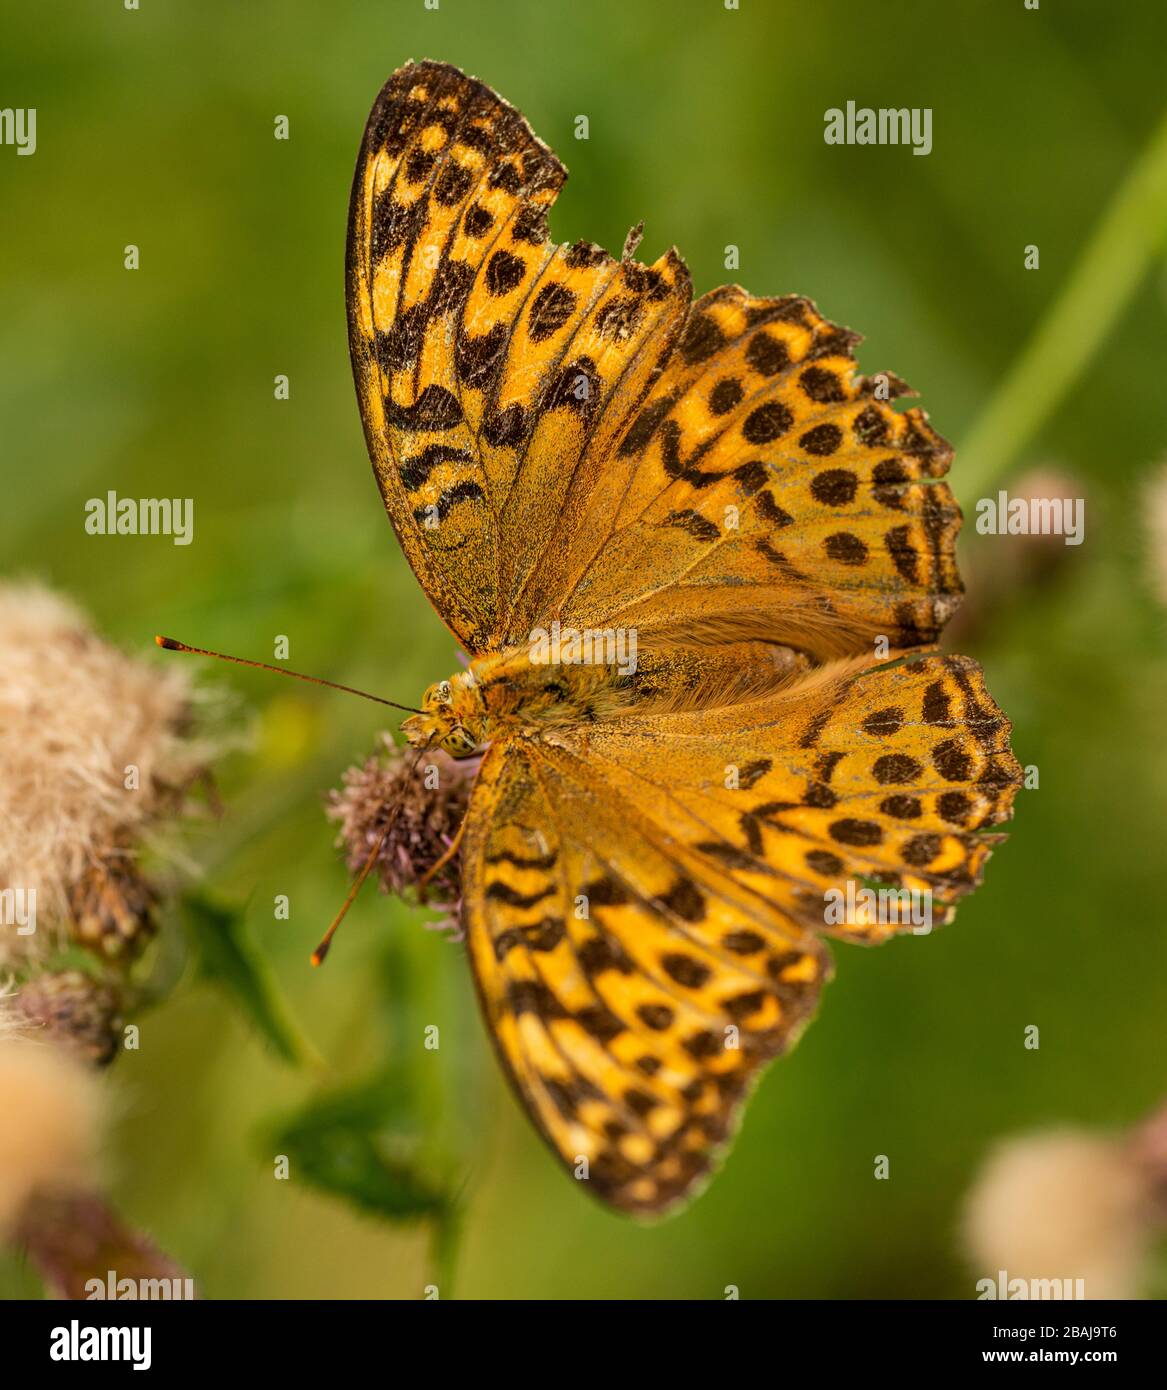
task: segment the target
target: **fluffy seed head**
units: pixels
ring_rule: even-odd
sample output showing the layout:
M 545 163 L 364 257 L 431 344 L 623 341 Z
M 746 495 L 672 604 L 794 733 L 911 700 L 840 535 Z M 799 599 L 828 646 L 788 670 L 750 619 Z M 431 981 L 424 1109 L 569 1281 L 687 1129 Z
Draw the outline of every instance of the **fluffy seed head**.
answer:
M 5 788 L 0 817 L 0 889 L 35 890 L 36 931 L 18 935 L 10 925 L 0 927 L 0 962 L 15 963 L 45 954 L 79 923 L 82 941 L 112 955 L 122 952 L 149 926 L 150 891 L 138 871 L 137 852 L 160 819 L 184 808 L 183 793 L 204 769 L 210 749 L 190 739 L 193 693 L 184 669 L 130 657 L 98 638 L 76 608 L 61 597 L 33 584 L 0 585 L 0 784 Z
M 104 1109 L 101 1086 L 90 1068 L 58 1046 L 29 1039 L 13 1029 L 11 999 L 0 1001 L 8 1016 L 0 1042 L 0 1237 L 13 1229 L 33 1198 L 52 1198 L 93 1189 L 98 1184 L 98 1164 Z
M 1125 1140 L 1069 1129 L 1011 1139 L 991 1153 L 969 1197 L 965 1215 L 965 1241 L 977 1276 L 994 1278 L 1004 1269 L 1010 1278 L 1054 1280 L 1082 1279 L 1087 1299 L 1124 1299 L 1138 1296 L 1147 1246 L 1154 1236 L 1153 1193 L 1147 1173 Z

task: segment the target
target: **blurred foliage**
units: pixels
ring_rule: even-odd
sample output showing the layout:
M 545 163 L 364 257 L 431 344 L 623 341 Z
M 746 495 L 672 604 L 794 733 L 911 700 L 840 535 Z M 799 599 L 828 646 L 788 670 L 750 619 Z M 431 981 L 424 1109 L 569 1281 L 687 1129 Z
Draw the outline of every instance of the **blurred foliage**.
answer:
M 251 1024 L 282 1060 L 292 1065 L 300 1065 L 309 1054 L 309 1048 L 290 1020 L 270 978 L 266 962 L 247 938 L 242 914 L 213 904 L 204 898 L 192 896 L 184 899 L 181 905 L 194 954 L 199 977 L 224 989 Z
M 309 1183 L 347 1199 L 368 1212 L 392 1220 L 443 1215 L 448 1204 L 443 1192 L 422 1175 L 418 1164 L 394 1152 L 390 1140 L 401 1137 L 400 1130 L 413 1116 L 411 1097 L 397 1070 L 391 1070 L 368 1081 L 318 1098 L 306 1105 L 276 1133 L 274 1148 L 287 1153 L 298 1178 L 301 1172 Z
M 904 374 L 958 452 L 952 483 L 967 506 L 959 452 L 1070 277 L 1081 252 L 1162 117 L 1163 8 L 1069 0 L 1028 12 L 1019 0 L 774 3 L 523 0 L 340 0 L 327 6 L 143 0 L 139 11 L 72 0 L 49 7 L 5 5 L 0 94 L 39 111 L 36 157 L 0 150 L 0 401 L 4 569 L 38 575 L 82 599 L 112 638 L 143 652 L 156 631 L 268 661 L 277 635 L 290 638 L 289 665 L 406 701 L 457 666 L 456 653 L 397 550 L 370 476 L 349 375 L 343 305 L 343 239 L 351 167 L 370 102 L 388 73 L 409 57 L 441 57 L 475 71 L 521 107 L 572 170 L 551 231 L 616 247 L 643 216 L 649 260 L 675 239 L 702 292 L 731 277 L 758 293 L 800 292 L 867 335 L 861 367 Z M 1012 590 L 979 616 L 965 649 L 982 661 L 1040 788 L 1021 794 L 1012 835 L 952 928 L 866 953 L 844 947 L 818 1023 L 758 1089 L 726 1167 L 699 1202 L 648 1229 L 605 1212 L 562 1175 L 508 1095 L 479 1022 L 464 950 L 421 928 L 425 915 L 365 889 L 320 972 L 307 959 L 349 885 L 319 803 L 384 725 L 372 706 L 232 667 L 205 671 L 257 711 L 254 743 L 220 769 L 226 818 L 191 842 L 216 903 L 239 905 L 240 922 L 204 921 L 224 974 L 265 1010 L 259 963 L 325 1062 L 321 1077 L 285 1066 L 255 1016 L 194 971 L 142 1023 L 141 1045 L 113 1068 L 124 1097 L 113 1157 L 117 1207 L 197 1277 L 209 1297 L 415 1297 L 455 1261 L 460 1294 L 493 1297 L 719 1297 L 731 1283 L 746 1297 L 972 1296 L 956 1237 L 961 1194 L 997 1136 L 1050 1121 L 1125 1126 L 1161 1099 L 1167 945 L 1160 888 L 1166 779 L 1164 617 L 1148 581 L 1140 490 L 1167 445 L 1167 276 L 1160 258 L 1013 467 L 1052 462 L 1083 480 L 1088 536 L 1045 584 Z M 111 489 L 123 496 L 194 496 L 195 542 L 86 536 L 83 503 Z M 934 152 L 824 145 L 823 111 L 846 102 L 934 108 Z M 1010 540 L 967 534 L 961 543 L 971 606 Z M 338 1189 L 379 1210 L 448 1202 L 455 1183 L 463 1197 L 438 1223 L 369 1221 Z M 0 1294 L 38 1289 L 27 1269 L 0 1262 Z M 291 1181 L 272 1180 L 275 1153 L 292 1158 Z M 890 1156 L 890 1181 L 872 1180 L 875 1155 Z M 590 140 L 572 139 L 576 114 L 590 115 Z M 273 399 L 276 374 L 291 377 L 290 401 Z M 141 270 L 122 268 L 128 243 L 141 247 Z M 1041 246 L 1041 270 L 1024 271 L 1028 243 Z M 1037 1023 L 1041 1050 L 1023 1049 L 1023 1028 Z M 740 247 L 740 269 L 722 270 L 726 245 Z M 290 117 L 290 141 L 272 139 L 279 114 Z

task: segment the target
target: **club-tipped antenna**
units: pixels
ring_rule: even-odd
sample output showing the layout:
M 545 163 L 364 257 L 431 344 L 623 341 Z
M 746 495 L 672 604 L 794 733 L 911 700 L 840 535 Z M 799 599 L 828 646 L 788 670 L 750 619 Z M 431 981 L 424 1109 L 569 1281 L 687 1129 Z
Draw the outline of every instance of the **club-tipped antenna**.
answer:
M 386 826 L 374 844 L 359 873 L 352 885 L 342 905 L 311 956 L 312 966 L 319 967 L 327 955 L 336 931 L 351 907 L 377 860 L 404 800 L 405 794 L 422 757 L 431 746 L 428 742 L 417 750 L 417 754 L 402 781 L 397 798 L 386 814 Z
M 420 714 L 424 711 L 330 680 L 294 671 L 287 668 L 188 645 L 173 638 L 157 635 L 154 640 L 162 649 L 207 656 L 306 681 L 346 693 L 353 694 L 378 703 L 414 714 Z
M 312 953 L 311 962 L 314 967 L 320 966 L 327 955 L 336 931 L 346 915 L 377 860 L 388 836 L 390 827 L 388 825 L 378 838 L 357 877 L 354 881 L 340 909 L 330 924 L 320 942 Z

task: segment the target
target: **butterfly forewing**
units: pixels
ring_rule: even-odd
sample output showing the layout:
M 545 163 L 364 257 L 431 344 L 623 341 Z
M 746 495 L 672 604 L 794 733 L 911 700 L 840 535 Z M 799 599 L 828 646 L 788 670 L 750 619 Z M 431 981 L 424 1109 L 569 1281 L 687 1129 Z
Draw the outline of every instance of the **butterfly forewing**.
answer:
M 858 376 L 852 352 L 858 336 L 825 321 L 805 298 L 759 299 L 730 286 L 697 301 L 676 351 L 622 438 L 594 494 L 581 502 L 589 517 L 566 546 L 550 552 L 540 584 L 527 587 L 527 617 L 561 603 L 563 620 L 581 626 L 628 625 L 645 634 L 703 626 L 739 631 L 747 620 L 753 635 L 796 644 L 822 658 L 870 649 L 880 635 L 895 649 L 931 643 L 957 604 L 961 588 L 953 552 L 961 514 L 943 478 L 952 452 L 918 408 L 897 413 L 890 403 L 907 388 L 892 375 Z
M 685 1196 L 705 1176 L 732 1131 L 737 1110 L 760 1064 L 792 1044 L 812 1013 L 830 962 L 817 939 L 738 883 L 716 861 L 675 853 L 669 828 L 650 806 L 624 798 L 604 777 L 563 749 L 529 747 L 488 753 L 464 842 L 465 908 L 471 954 L 485 1012 L 507 1070 L 545 1137 L 588 1191 L 641 1216 L 660 1213 Z
M 594 479 L 611 439 L 625 424 L 682 324 L 689 299 L 689 274 L 673 251 L 650 267 L 614 259 L 588 242 L 561 247 L 549 241 L 545 217 L 566 173 L 520 115 L 482 84 L 441 63 L 410 64 L 387 82 L 370 115 L 354 178 L 349 224 L 348 301 L 351 356 L 368 444 L 382 496 L 408 559 L 444 620 L 472 653 L 502 646 L 512 597 L 547 545 L 562 544 L 564 500 L 575 477 Z

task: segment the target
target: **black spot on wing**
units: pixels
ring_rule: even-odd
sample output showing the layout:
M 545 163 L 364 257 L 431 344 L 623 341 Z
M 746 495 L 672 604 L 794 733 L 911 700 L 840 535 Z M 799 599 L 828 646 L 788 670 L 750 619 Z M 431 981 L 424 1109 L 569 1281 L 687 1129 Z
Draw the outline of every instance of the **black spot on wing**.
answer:
M 485 495 L 479 484 L 470 480 L 464 480 L 444 490 L 432 506 L 436 508 L 439 520 L 444 520 L 454 506 L 466 501 L 485 501 Z M 431 517 L 430 506 L 424 506 L 414 509 L 414 519 L 423 524 Z
M 468 464 L 472 462 L 472 457 L 468 450 L 441 444 L 430 444 L 421 453 L 401 462 L 399 470 L 403 485 L 409 490 L 415 490 L 423 485 L 436 467 L 445 462 L 452 462 Z
M 461 333 L 455 351 L 455 368 L 459 379 L 466 387 L 485 391 L 492 385 L 502 365 L 508 338 L 507 328 L 503 323 L 497 323 L 485 334 L 477 336 Z
M 668 396 L 659 399 L 644 408 L 630 426 L 618 449 L 619 456 L 624 457 L 637 453 L 646 448 L 658 428 L 675 402 L 674 397 Z
M 485 860 L 486 864 L 495 864 L 505 862 L 520 868 L 550 869 L 558 860 L 558 851 L 552 851 L 536 856 L 524 856 L 511 851 L 503 850 L 487 856 Z
M 451 429 L 463 423 L 463 414 L 456 397 L 444 387 L 431 384 L 425 387 L 418 399 L 411 405 L 403 406 L 387 398 L 384 404 L 385 419 L 388 425 L 406 432 L 435 432 Z
M 554 282 L 544 286 L 535 297 L 528 314 L 528 333 L 532 340 L 538 342 L 553 336 L 569 321 L 578 301 L 576 295 L 564 285 Z
M 553 950 L 565 937 L 565 925 L 561 918 L 546 917 L 537 923 L 511 928 L 499 934 L 493 942 L 497 959 L 502 962 L 510 950 L 520 946 L 533 951 L 544 953 Z
M 706 903 L 703 895 L 691 879 L 682 876 L 677 878 L 669 890 L 658 900 L 669 912 L 686 921 L 695 923 L 703 920 L 706 914 Z
M 707 542 L 715 540 L 721 535 L 717 526 L 692 509 L 671 511 L 659 524 L 680 529 L 696 539 Z
M 528 908 L 552 895 L 555 890 L 550 887 L 528 894 L 524 894 L 510 885 L 502 881 L 494 881 L 486 890 L 487 900 L 499 901 L 515 907 Z

